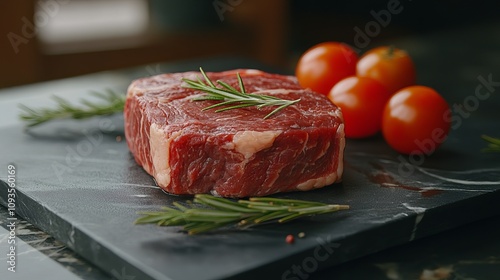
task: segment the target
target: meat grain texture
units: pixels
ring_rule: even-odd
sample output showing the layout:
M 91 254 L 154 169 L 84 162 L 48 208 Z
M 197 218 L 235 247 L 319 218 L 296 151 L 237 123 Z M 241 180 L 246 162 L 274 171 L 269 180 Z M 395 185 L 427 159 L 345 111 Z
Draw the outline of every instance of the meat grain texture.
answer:
M 238 89 L 237 72 L 241 75 L 247 92 L 274 96 L 288 100 L 302 99 L 299 103 L 288 107 L 267 119 L 262 118 L 276 107 L 250 107 L 220 112 L 202 109 L 219 101 L 192 101 L 194 97 L 205 93 L 187 88 L 181 78 L 196 79 L 201 76 L 198 72 L 164 74 L 135 80 L 129 87 L 124 111 L 126 140 L 136 162 L 155 178 L 157 184 L 168 193 L 183 194 L 211 193 L 216 196 L 233 197 L 263 196 L 281 192 L 305 191 L 326 186 L 340 181 L 343 169 L 343 153 L 345 144 L 343 120 L 340 110 L 324 96 L 300 87 L 295 77 L 271 74 L 256 70 L 240 69 L 231 71 L 207 73 L 211 80 L 223 80 Z

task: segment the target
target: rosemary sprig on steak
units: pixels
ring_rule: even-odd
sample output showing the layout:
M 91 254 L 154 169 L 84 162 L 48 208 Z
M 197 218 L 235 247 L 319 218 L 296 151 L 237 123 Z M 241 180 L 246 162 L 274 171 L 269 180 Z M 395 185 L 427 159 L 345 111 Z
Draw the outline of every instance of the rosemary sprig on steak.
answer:
M 104 102 L 92 102 L 86 99 L 81 100 L 81 106 L 76 106 L 70 103 L 66 100 L 57 96 L 53 96 L 53 99 L 57 102 L 57 107 L 53 108 L 44 108 L 34 109 L 21 104 L 19 106 L 23 111 L 19 117 L 26 122 L 28 127 L 32 127 L 52 120 L 69 118 L 76 119 L 82 119 L 102 115 L 111 115 L 111 114 L 123 112 L 125 101 L 125 96 L 109 90 L 103 93 L 99 92 L 91 92 L 91 94 Z
M 207 94 L 202 96 L 193 98 L 194 101 L 217 100 L 223 101 L 207 107 L 202 110 L 207 110 L 218 107 L 223 107 L 215 111 L 220 112 L 239 108 L 255 106 L 258 108 L 269 106 L 279 106 L 264 117 L 266 119 L 287 107 L 294 104 L 298 103 L 301 99 L 291 100 L 285 100 L 272 96 L 248 93 L 245 90 L 242 78 L 240 76 L 238 72 L 237 75 L 239 90 L 224 82 L 219 80 L 214 83 L 206 74 L 200 66 L 200 71 L 205 81 L 204 83 L 200 78 L 196 81 L 188 79 L 181 79 L 188 85 L 186 87 L 205 92 Z
M 349 205 L 333 205 L 310 201 L 285 199 L 266 197 L 254 197 L 247 200 L 240 200 L 236 201 L 204 194 L 196 194 L 193 202 L 201 205 L 196 206 L 192 203 L 185 205 L 175 202 L 173 203 L 173 207 L 162 207 L 162 211 L 144 212 L 138 214 L 144 215 L 136 220 L 136 224 L 143 224 L 152 223 L 162 226 L 182 226 L 182 229 L 189 234 L 196 234 L 205 232 L 231 225 L 243 228 L 269 222 L 284 223 L 302 217 L 329 213 L 349 209 Z

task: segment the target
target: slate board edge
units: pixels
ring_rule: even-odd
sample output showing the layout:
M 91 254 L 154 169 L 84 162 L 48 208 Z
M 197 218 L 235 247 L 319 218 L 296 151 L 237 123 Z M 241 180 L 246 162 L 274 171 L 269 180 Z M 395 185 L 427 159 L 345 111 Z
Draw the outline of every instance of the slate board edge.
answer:
M 91 246 L 80 247 L 72 241 L 84 238 L 90 240 L 90 244 L 98 242 L 87 233 L 67 221 L 39 203 L 19 203 L 20 201 L 34 200 L 22 192 L 16 189 L 16 214 L 43 230 L 110 275 L 119 273 L 123 267 L 127 268 L 126 273 L 135 276 L 139 279 L 153 279 L 175 280 L 159 272 L 150 270 L 146 271 L 135 266 L 133 259 L 102 246 L 100 252 L 99 259 L 92 255 Z M 486 207 L 478 208 L 476 201 L 481 201 L 481 205 L 485 205 L 482 196 L 487 195 L 490 202 L 500 201 L 500 189 L 481 195 L 472 197 L 468 199 L 428 209 L 427 211 L 439 212 L 433 215 L 431 220 L 423 219 L 421 225 L 417 229 L 415 240 L 426 237 L 476 221 L 479 212 L 482 220 L 500 214 L 500 204 L 492 203 L 486 203 Z M 369 238 L 364 237 L 365 242 L 377 242 L 381 233 L 388 232 L 401 231 L 395 236 L 391 236 L 386 244 L 380 244 L 362 252 L 352 248 L 356 235 L 333 241 L 340 244 L 337 251 L 326 260 L 318 263 L 317 271 L 393 247 L 413 241 L 408 239 L 418 214 L 414 213 L 404 218 L 398 219 L 391 222 L 382 224 L 367 231 L 358 234 L 368 236 Z M 307 257 L 313 256 L 315 247 L 299 253 L 291 256 L 286 259 L 279 260 L 232 275 L 227 275 L 222 279 L 254 279 L 255 275 L 264 272 L 273 271 L 278 274 L 272 276 L 281 276 L 292 267 L 290 263 L 301 265 Z M 457 223 L 450 223 L 445 213 L 458 207 L 466 213 L 475 212 L 475 215 L 465 216 Z M 3 207 L 7 207 L 7 193 L 8 185 L 0 179 L 0 203 Z M 60 224 L 59 230 L 53 230 L 44 226 L 47 220 Z M 35 209 L 27 209 L 27 204 L 36 205 Z M 401 227 L 401 223 L 407 223 L 411 226 Z M 41 214 L 36 216 L 28 215 L 32 212 Z M 426 228 L 424 224 L 430 224 Z M 341 246 L 346 244 L 351 246 Z M 293 257 L 294 261 L 290 262 Z
M 121 257 L 115 252 L 113 252 L 104 246 L 101 246 L 100 253 L 103 253 L 98 261 L 93 255 L 89 247 L 80 247 L 72 242 L 71 239 L 76 240 L 81 240 L 80 238 L 87 238 L 91 244 L 96 242 L 89 234 L 68 222 L 63 218 L 54 213 L 49 209 L 38 203 L 26 203 L 26 201 L 35 201 L 18 189 L 16 189 L 16 214 L 20 216 L 27 221 L 49 234 L 75 252 L 110 275 L 116 273 L 121 274 L 121 267 L 126 267 L 126 274 L 133 275 L 138 279 L 151 280 L 159 279 L 168 280 L 174 280 L 161 274 L 153 275 L 150 270 L 148 274 L 141 270 L 136 268 L 136 265 L 128 261 L 126 256 Z M 2 180 L 0 180 L 0 203 L 3 207 L 7 207 L 7 193 L 8 185 Z M 45 226 L 49 220 L 54 224 L 61 225 L 55 230 Z M 30 204 L 36 208 L 27 209 L 27 204 Z M 36 216 L 27 214 L 31 212 L 40 214 Z M 110 270 L 109 267 L 115 267 Z
M 414 239 L 410 239 L 418 214 L 413 213 L 404 218 L 393 220 L 389 222 L 354 235 L 348 236 L 344 239 L 334 240 L 341 245 L 337 249 L 332 256 L 325 261 L 318 261 L 318 268 L 315 272 L 325 269 L 395 247 L 413 242 L 422 239 L 450 230 L 464 226 L 468 224 L 500 215 L 500 204 L 494 202 L 500 201 L 500 190 L 495 190 L 490 192 L 425 210 L 428 212 L 435 212 L 431 215 L 427 215 L 427 219 L 423 218 L 417 227 L 416 235 Z M 232 280 L 256 279 L 254 273 L 258 274 L 257 270 L 266 272 L 277 270 L 281 272 L 280 274 L 272 275 L 266 274 L 265 277 L 279 277 L 279 279 L 303 279 L 296 275 L 284 278 L 283 273 L 291 268 L 290 262 L 286 262 L 279 260 L 248 271 L 244 274 L 240 274 L 225 278 L 223 279 Z M 342 247 L 342 244 L 352 244 L 358 237 L 356 235 L 364 235 L 363 240 L 367 243 L 377 242 L 384 233 L 393 232 L 392 229 L 400 232 L 388 239 L 386 234 L 383 239 L 390 240 L 387 244 L 375 246 L 369 250 L 365 250 L 364 253 L 347 253 L 351 248 Z M 314 248 L 293 256 L 294 258 L 303 262 L 307 258 L 313 256 Z M 462 222 L 456 223 L 450 222 L 448 214 L 450 210 L 456 210 L 459 208 L 458 219 Z M 411 223 L 411 229 L 409 232 L 402 227 L 400 223 Z M 462 213 L 475 213 L 475 215 L 465 215 Z M 478 208 L 477 205 L 486 205 L 485 207 Z M 293 263 L 300 265 L 300 262 Z

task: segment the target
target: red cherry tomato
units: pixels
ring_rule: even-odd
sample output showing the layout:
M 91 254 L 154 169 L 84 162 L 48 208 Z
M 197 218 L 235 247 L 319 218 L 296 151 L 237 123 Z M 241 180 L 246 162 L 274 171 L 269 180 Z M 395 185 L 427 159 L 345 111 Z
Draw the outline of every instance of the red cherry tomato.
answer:
M 384 46 L 382 47 L 375 48 L 367 52 L 361 57 L 356 66 L 356 76 L 369 77 L 377 80 L 381 83 L 393 94 L 400 89 L 408 86 L 415 85 L 416 81 L 416 71 L 412 60 L 408 54 L 404 51 L 396 48 Z
M 382 133 L 387 143 L 398 152 L 405 154 L 429 155 L 434 152 L 445 139 L 449 131 L 450 123 L 446 116 L 450 109 L 445 99 L 433 89 L 425 86 L 410 86 L 399 91 L 391 97 L 384 110 L 382 122 Z
M 381 129 L 382 114 L 385 106 L 391 95 L 385 87 L 375 80 L 367 77 L 357 77 L 353 76 L 342 80 L 335 85 L 331 90 L 328 97 L 331 101 L 341 108 L 344 119 L 346 137 L 353 138 L 358 138 L 371 136 L 377 133 Z
M 316 92 L 327 95 L 332 87 L 339 81 L 344 78 L 350 76 L 355 75 L 358 58 L 357 54 L 347 45 L 336 42 L 325 42 L 312 47 L 302 55 L 297 64 L 295 73 L 299 82 L 302 87 L 311 89 Z

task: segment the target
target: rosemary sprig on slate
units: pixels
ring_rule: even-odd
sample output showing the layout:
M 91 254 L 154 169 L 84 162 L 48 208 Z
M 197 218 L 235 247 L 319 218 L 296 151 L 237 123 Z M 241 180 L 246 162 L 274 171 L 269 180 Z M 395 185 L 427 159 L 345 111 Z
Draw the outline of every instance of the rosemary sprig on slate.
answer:
M 222 107 L 216 110 L 216 112 L 221 112 L 234 109 L 255 106 L 258 108 L 269 106 L 278 106 L 278 107 L 265 116 L 264 119 L 268 118 L 285 108 L 291 105 L 298 103 L 301 99 L 291 100 L 282 99 L 272 96 L 248 93 L 247 93 L 241 76 L 237 72 L 237 75 L 239 90 L 224 82 L 219 80 L 214 83 L 206 74 L 200 66 L 200 71 L 205 81 L 199 79 L 196 81 L 184 78 L 183 80 L 187 85 L 188 88 L 202 91 L 207 94 L 199 97 L 193 98 L 194 101 L 217 100 L 221 101 L 221 102 L 204 108 L 203 110 L 208 110 L 213 108 Z
M 485 152 L 500 152 L 500 138 L 496 138 L 489 136 L 485 135 L 481 135 L 482 139 L 486 141 L 488 144 L 488 146 L 481 151 Z
M 28 127 L 32 127 L 52 120 L 69 118 L 76 119 L 82 119 L 102 115 L 108 115 L 123 112 L 125 101 L 125 96 L 109 90 L 103 93 L 99 92 L 91 92 L 90 94 L 102 100 L 102 103 L 92 102 L 86 99 L 80 100 L 81 106 L 76 106 L 70 103 L 66 100 L 57 96 L 53 96 L 53 99 L 57 102 L 57 107 L 53 108 L 46 108 L 34 109 L 21 104 L 19 106 L 23 111 L 19 117 L 26 122 Z
M 186 205 L 174 202 L 172 207 L 162 207 L 161 211 L 144 212 L 138 213 L 143 216 L 136 220 L 136 224 L 143 224 L 152 223 L 162 226 L 182 226 L 183 230 L 190 234 L 196 234 L 205 232 L 231 225 L 235 225 L 238 227 L 247 227 L 269 222 L 284 223 L 302 217 L 329 213 L 349 209 L 349 205 L 333 205 L 310 201 L 285 199 L 266 197 L 254 197 L 247 200 L 240 200 L 236 201 L 204 194 L 196 194 L 193 202 L 201 205 L 190 204 Z

